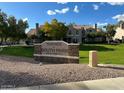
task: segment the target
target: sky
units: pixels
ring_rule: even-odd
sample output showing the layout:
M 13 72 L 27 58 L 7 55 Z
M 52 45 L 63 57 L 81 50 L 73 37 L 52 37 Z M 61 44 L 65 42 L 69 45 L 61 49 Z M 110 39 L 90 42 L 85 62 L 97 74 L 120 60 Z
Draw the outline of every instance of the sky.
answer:
M 34 28 L 35 28 L 35 23 L 43 24 L 48 21 L 49 23 L 52 19 L 56 18 L 59 21 L 67 23 L 65 24 L 74 23 L 80 25 L 93 25 L 96 23 L 99 25 L 97 26 L 102 26 L 108 24 L 108 23 L 112 23 L 112 24 L 116 23 L 121 20 L 124 20 L 124 2 L 87 2 L 9 2 L 3 3 L 5 2 L 0 2 L 0 9 L 6 13 L 10 16 L 12 15 L 16 17 L 18 19 L 23 19 L 24 21 L 27 20 L 29 24 L 29 28 L 25 31 L 29 31 L 29 29 Z

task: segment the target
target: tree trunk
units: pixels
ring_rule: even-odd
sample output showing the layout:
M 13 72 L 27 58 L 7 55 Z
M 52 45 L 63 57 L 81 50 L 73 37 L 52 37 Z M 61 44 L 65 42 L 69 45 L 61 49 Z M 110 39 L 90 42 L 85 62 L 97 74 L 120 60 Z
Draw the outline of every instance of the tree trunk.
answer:
M 107 39 L 108 44 L 110 44 L 111 38 L 109 36 Z
M 108 44 L 110 44 L 110 40 L 108 38 L 107 42 L 108 40 Z
M 7 45 L 7 42 L 6 42 L 8 38 L 9 37 L 5 37 L 4 40 Z

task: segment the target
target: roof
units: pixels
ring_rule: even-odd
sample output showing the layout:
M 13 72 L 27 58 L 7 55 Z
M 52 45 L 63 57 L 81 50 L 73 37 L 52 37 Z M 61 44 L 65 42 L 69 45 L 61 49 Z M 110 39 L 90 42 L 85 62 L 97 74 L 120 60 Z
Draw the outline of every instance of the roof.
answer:
M 84 30 L 91 29 L 95 29 L 94 26 L 88 25 L 73 25 L 73 28 L 70 26 L 70 28 L 71 28 L 74 29 L 72 28 L 79 30 L 84 29 Z M 30 30 L 27 34 L 28 36 L 35 35 L 36 35 L 36 29 L 30 29 Z M 40 29 L 42 29 L 44 25 L 40 25 L 39 28 Z M 97 31 L 100 32 L 102 30 L 98 28 L 97 27 Z
M 44 25 L 40 25 L 39 28 L 42 29 Z
M 28 37 L 34 35 L 38 34 L 36 33 L 36 29 L 34 27 L 32 30 L 31 28 L 29 32 L 27 32 Z M 39 29 L 43 28 L 44 25 L 41 25 L 40 24 Z
M 95 27 L 90 25 L 73 25 L 73 28 L 79 30 L 84 29 L 85 30 L 90 29 L 94 29 L 95 31 Z M 100 32 L 101 30 L 102 29 L 96 28 L 98 29 L 96 30 Z M 72 26 L 69 27 L 72 28 Z
M 28 37 L 34 35 L 36 35 L 36 29 L 29 29 L 31 30 L 27 33 Z

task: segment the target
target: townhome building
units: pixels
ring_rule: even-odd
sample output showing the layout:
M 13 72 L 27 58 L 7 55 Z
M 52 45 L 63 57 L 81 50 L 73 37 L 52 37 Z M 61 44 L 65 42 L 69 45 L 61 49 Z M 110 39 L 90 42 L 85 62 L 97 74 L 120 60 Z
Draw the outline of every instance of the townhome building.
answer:
M 101 31 L 97 28 L 97 24 L 93 25 L 95 26 L 89 25 L 70 25 L 68 26 L 69 30 L 68 30 L 66 35 L 64 39 L 64 41 L 68 42 L 69 43 L 81 43 L 89 40 L 90 39 L 86 38 L 87 33 L 92 32 Z M 26 34 L 29 36 L 33 35 L 37 35 L 38 37 L 38 30 L 41 29 L 42 29 L 43 25 L 38 25 L 40 24 L 36 23 L 36 28 L 34 29 L 30 29 L 30 31 Z
M 88 25 L 71 25 L 70 24 L 69 29 L 66 36 L 66 41 L 70 43 L 81 43 L 87 41 L 86 35 L 88 35 L 86 34 L 90 32 L 94 32 L 98 31 L 97 24 L 94 25 L 96 26 Z

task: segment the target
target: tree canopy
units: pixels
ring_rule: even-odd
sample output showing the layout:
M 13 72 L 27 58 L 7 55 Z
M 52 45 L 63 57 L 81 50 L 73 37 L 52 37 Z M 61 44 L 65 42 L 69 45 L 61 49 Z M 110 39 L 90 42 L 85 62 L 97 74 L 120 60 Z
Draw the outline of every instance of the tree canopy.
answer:
M 26 37 L 25 31 L 27 27 L 28 29 L 28 22 L 27 21 L 23 21 L 23 19 L 18 20 L 13 16 L 9 16 L 4 12 L 0 10 L 0 43 L 4 42 L 2 41 L 6 42 L 9 37 L 10 40 L 14 40 L 19 41 L 21 39 L 22 39 Z
M 57 19 L 53 19 L 50 23 L 46 22 L 44 25 L 42 30 L 44 31 L 46 37 L 49 37 L 47 39 L 57 40 L 61 40 L 65 37 L 68 30 L 68 28 L 64 23 L 60 22 L 59 23 Z
M 115 35 L 117 26 L 112 24 L 108 24 L 106 27 L 107 35 L 107 37 L 111 38 L 115 36 L 113 35 Z

